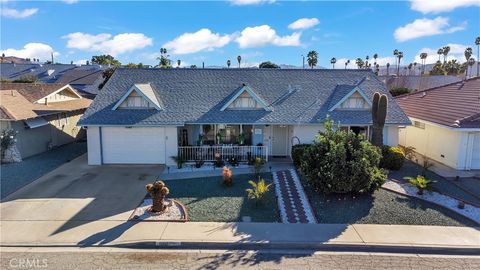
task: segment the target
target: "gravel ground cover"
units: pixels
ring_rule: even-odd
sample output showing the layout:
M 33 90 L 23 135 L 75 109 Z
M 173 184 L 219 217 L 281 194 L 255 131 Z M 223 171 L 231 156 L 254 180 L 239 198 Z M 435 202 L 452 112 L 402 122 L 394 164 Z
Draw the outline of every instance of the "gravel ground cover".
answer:
M 458 183 L 462 184 L 465 183 L 465 188 L 470 187 L 466 185 L 475 186 L 471 189 L 467 189 L 471 192 L 479 196 L 475 196 L 464 190 L 451 181 L 455 180 L 448 180 L 432 172 L 428 171 L 425 178 L 435 181 L 431 184 L 432 186 L 432 190 L 435 191 L 464 200 L 464 201 L 474 203 L 472 204 L 480 205 L 480 185 L 475 184 L 480 184 L 480 180 L 472 179 L 461 179 Z M 389 178 L 405 182 L 403 177 L 408 176 L 415 177 L 421 173 L 422 167 L 415 163 L 410 161 L 406 161 L 402 168 L 397 171 L 390 171 Z
M 256 205 L 254 201 L 247 199 L 246 193 L 246 189 L 251 187 L 247 182 L 255 177 L 250 174 L 243 174 L 241 175 L 234 175 L 233 181 L 233 185 L 229 187 L 222 185 L 222 176 L 200 178 L 182 179 L 181 181 L 173 180 L 166 180 L 165 182 L 170 191 L 169 197 L 177 200 L 184 204 L 187 209 L 190 221 L 205 222 L 232 222 L 243 221 L 243 217 L 250 217 L 252 222 L 279 222 L 279 213 L 275 197 L 275 187 L 272 185 L 268 194 L 262 204 Z M 263 174 L 263 177 L 267 183 L 272 183 L 271 174 Z
M 26 158 L 21 163 L 1 164 L 1 181 L 0 183 L 1 187 L 1 199 L 29 183 L 67 162 L 74 159 L 87 152 L 87 147 L 86 142 L 77 142 L 75 143 L 71 143 L 37 155 Z
M 311 205 L 314 210 L 318 223 L 375 224 L 392 224 L 415 225 L 461 226 L 477 226 L 474 222 L 452 211 L 436 205 L 421 200 L 400 195 L 396 193 L 381 189 L 370 195 L 335 194 L 327 195 L 323 195 L 316 192 L 303 181 L 302 181 Z

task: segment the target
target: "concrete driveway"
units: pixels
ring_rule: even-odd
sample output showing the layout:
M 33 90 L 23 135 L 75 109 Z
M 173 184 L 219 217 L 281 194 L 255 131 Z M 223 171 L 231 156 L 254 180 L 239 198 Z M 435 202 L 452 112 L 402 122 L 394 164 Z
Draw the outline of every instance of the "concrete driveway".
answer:
M 153 181 L 163 171 L 163 166 L 157 165 L 126 165 L 88 166 L 86 154 L 54 170 L 9 196 L 3 199 L 0 207 L 2 224 L 18 221 L 24 224 L 31 222 L 53 221 L 58 225 L 50 234 L 60 233 L 93 221 L 126 221 L 132 212 L 139 204 L 146 194 L 145 185 Z M 7 233 L 4 226 L 2 226 L 2 234 Z

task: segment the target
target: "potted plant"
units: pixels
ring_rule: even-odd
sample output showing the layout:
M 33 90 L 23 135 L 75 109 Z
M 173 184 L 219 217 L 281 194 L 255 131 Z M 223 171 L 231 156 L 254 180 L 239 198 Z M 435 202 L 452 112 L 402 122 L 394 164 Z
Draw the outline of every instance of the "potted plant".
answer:
M 425 178 L 424 176 L 419 175 L 415 178 L 411 177 L 404 177 L 405 180 L 408 180 L 409 184 L 417 188 L 418 189 L 417 194 L 419 195 L 423 195 L 425 190 L 430 188 L 430 184 L 432 181 Z
M 244 133 L 240 133 L 238 137 L 238 144 L 240 145 L 244 145 L 245 143 L 245 137 Z
M 172 156 L 171 158 L 176 162 L 177 166 L 178 170 L 179 169 L 183 168 L 183 166 L 186 161 L 185 157 L 184 157 L 181 155 L 177 156 Z

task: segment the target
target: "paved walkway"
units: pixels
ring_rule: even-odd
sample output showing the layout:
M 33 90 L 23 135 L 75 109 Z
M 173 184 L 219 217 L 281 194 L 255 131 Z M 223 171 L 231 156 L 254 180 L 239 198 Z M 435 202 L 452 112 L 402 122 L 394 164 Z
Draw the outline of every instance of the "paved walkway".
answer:
M 467 227 L 383 225 L 356 224 L 352 225 L 340 224 L 294 224 L 270 223 L 229 223 L 195 222 L 182 223 L 174 222 L 144 222 L 107 220 L 85 223 L 67 230 L 56 232 L 66 221 L 3 221 L 1 223 L 1 246 L 8 246 L 112 246 L 153 248 L 158 247 L 174 247 L 208 249 L 213 248 L 238 249 L 247 248 L 287 248 L 314 249 L 328 246 L 332 247 L 346 245 L 355 247 L 360 251 L 362 247 L 371 246 L 446 248 L 479 249 L 480 245 L 480 228 Z
M 296 173 L 294 169 L 289 170 L 273 171 L 273 176 L 277 198 L 283 224 L 284 223 L 316 223 L 313 212 Z

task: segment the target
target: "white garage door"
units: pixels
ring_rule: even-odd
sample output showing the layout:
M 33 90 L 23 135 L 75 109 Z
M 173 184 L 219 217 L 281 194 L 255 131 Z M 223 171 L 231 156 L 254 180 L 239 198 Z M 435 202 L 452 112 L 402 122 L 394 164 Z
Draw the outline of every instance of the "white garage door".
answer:
M 471 166 L 472 169 L 480 169 L 480 133 L 476 133 L 474 137 L 473 148 L 473 152 Z
M 136 128 L 114 127 L 102 127 L 103 160 L 104 164 L 165 164 L 165 139 L 164 128 L 159 127 L 151 128 Z

